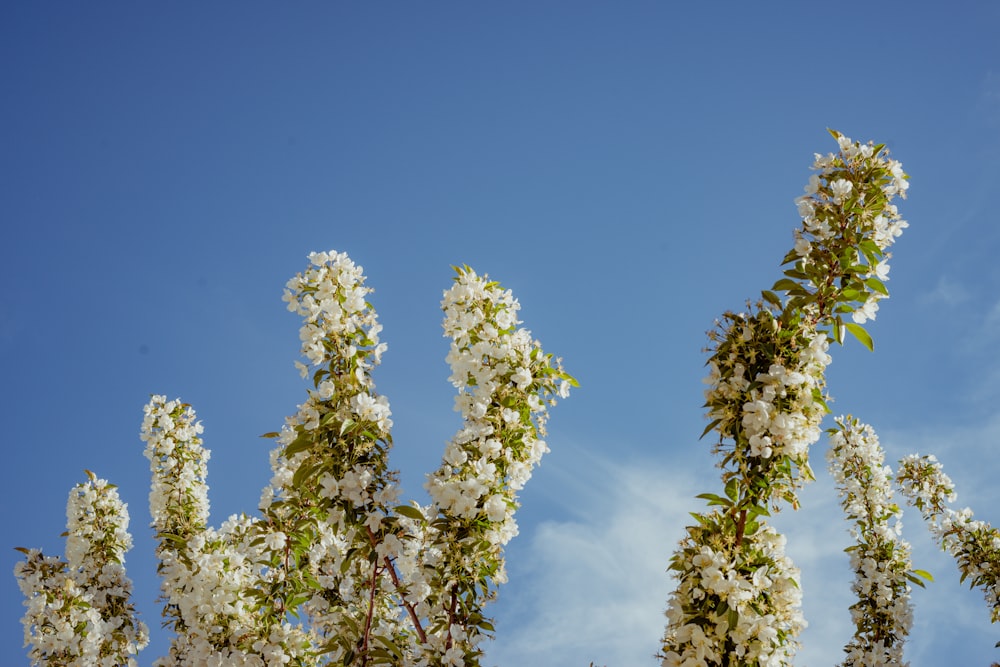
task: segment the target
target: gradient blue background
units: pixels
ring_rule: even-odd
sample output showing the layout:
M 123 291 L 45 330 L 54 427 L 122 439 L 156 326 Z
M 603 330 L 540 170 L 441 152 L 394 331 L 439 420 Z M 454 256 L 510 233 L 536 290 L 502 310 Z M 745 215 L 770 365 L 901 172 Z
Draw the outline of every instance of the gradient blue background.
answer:
M 835 413 L 852 413 L 876 426 L 892 461 L 910 452 L 936 452 L 978 516 L 999 523 L 1000 423 L 1000 235 L 996 205 L 1000 166 L 1000 5 L 994 2 L 766 3 L 573 2 L 249 3 L 4 2 L 0 7 L 0 248 L 0 362 L 5 433 L 0 665 L 24 664 L 14 545 L 62 553 L 65 497 L 87 468 L 117 484 L 130 507 L 136 547 L 127 558 L 139 606 L 155 637 L 141 664 L 165 653 L 147 511 L 148 469 L 138 437 L 142 405 L 154 391 L 193 403 L 205 425 L 214 523 L 234 512 L 253 512 L 268 475 L 266 431 L 275 430 L 306 394 L 295 369 L 298 323 L 279 300 L 283 286 L 313 250 L 344 250 L 366 269 L 390 348 L 375 378 L 395 412 L 395 461 L 413 498 L 456 427 L 437 305 L 455 264 L 467 263 L 516 291 L 525 323 L 583 384 L 553 412 L 549 454 L 522 496 L 521 533 L 508 550 L 511 579 L 494 608 L 498 631 L 486 665 L 653 665 L 671 582 L 664 569 L 700 492 L 718 490 L 708 443 L 700 441 L 704 335 L 717 315 L 772 285 L 798 222 L 795 206 L 814 154 L 836 148 L 825 128 L 887 143 L 912 177 L 911 198 L 900 206 L 911 227 L 894 247 L 889 299 L 873 325 L 874 355 L 852 342 L 835 350 L 828 378 Z M 808 629 L 798 664 L 833 665 L 850 633 L 846 527 L 825 469 L 823 441 L 813 449 L 819 481 L 808 490 L 803 511 L 780 519 L 802 573 Z M 938 581 L 914 594 L 916 622 L 907 655 L 914 666 L 986 664 L 1000 658 L 981 593 L 959 586 L 954 565 L 935 549 L 912 511 L 905 520 L 917 566 L 933 571 Z

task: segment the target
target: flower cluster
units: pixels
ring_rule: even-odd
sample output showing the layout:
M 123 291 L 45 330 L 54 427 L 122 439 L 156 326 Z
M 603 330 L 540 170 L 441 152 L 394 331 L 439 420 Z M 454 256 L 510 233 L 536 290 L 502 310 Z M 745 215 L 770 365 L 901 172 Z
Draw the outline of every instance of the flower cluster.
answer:
M 820 436 L 819 424 L 826 412 L 823 390 L 825 369 L 830 361 L 827 336 L 799 320 L 783 319 L 766 307 L 760 306 L 745 314 L 726 313 L 717 330 L 709 333 L 716 349 L 708 362 L 709 375 L 704 381 L 708 386 L 705 392 L 707 417 L 711 422 L 705 433 L 715 428 L 720 437 L 715 451 L 722 453 L 723 483 L 738 479 L 757 504 L 775 503 L 780 497 L 796 506 L 795 490 L 812 477 L 808 464 L 808 449 Z M 754 487 L 751 480 L 765 476 L 772 481 L 767 488 Z
M 441 468 L 428 479 L 432 506 L 398 505 L 397 474 L 388 468 L 391 416 L 387 400 L 376 393 L 371 374 L 386 349 L 361 269 L 342 253 L 312 253 L 308 270 L 289 281 L 285 294 L 290 309 L 303 317 L 301 372 L 313 381 L 308 397 L 280 432 L 264 434 L 278 441 L 271 455 L 272 479 L 261 498 L 259 519 L 232 516 L 217 529 L 208 526 L 206 464 L 210 454 L 202 445 L 202 428 L 190 406 L 155 395 L 145 409 L 142 434 L 153 475 L 150 505 L 157 534 L 165 623 L 176 632 L 168 656 L 157 661 L 157 667 L 191 664 L 248 666 L 388 663 L 418 667 L 477 664 L 481 642 L 493 628 L 481 610 L 504 580 L 502 548 L 515 534 L 516 490 L 521 488 L 546 448 L 543 438 L 548 406 L 574 382 L 516 320 L 518 305 L 509 292 L 464 268 L 444 298 L 445 332 L 454 340 L 448 357 L 465 425 L 446 450 Z
M 388 467 L 392 420 L 388 399 L 377 394 L 371 374 L 388 346 L 378 339 L 382 328 L 370 303 L 363 270 L 345 254 L 333 251 L 309 254 L 310 267 L 287 282 L 284 298 L 289 310 L 301 316 L 302 353 L 309 364 L 296 363 L 304 378 L 311 373 L 312 386 L 308 398 L 280 432 L 267 435 L 277 438 L 278 446 L 271 454 L 273 477 L 261 500 L 269 554 L 268 571 L 275 579 L 269 604 L 276 615 L 303 601 L 315 644 L 322 645 L 327 660 L 350 662 L 355 655 L 388 655 L 420 637 L 400 625 L 400 606 L 393 598 L 398 577 L 393 561 L 403 549 L 399 520 L 393 509 L 398 500 L 397 474 Z M 378 636 L 384 644 L 373 645 Z
M 797 203 L 804 224 L 794 232 L 795 244 L 782 263 L 794 265 L 745 313 L 727 312 L 712 333 L 705 405 L 710 422 L 704 433 L 715 430 L 725 495 L 703 494 L 699 496 L 720 509 L 695 515 L 700 525 L 689 527 L 671 566 L 680 583 L 671 601 L 661 655 L 665 665 L 728 665 L 732 655 L 739 665 L 780 664 L 794 653 L 796 635 L 804 623 L 797 609 L 797 595 L 781 596 L 766 588 L 754 586 L 755 576 L 765 576 L 774 581 L 796 581 L 795 569 L 783 556 L 760 548 L 759 542 L 774 532 L 761 518 L 781 509 L 783 501 L 798 509 L 797 489 L 813 478 L 807 450 L 819 437 L 821 420 L 828 410 L 824 392 L 829 340 L 842 341 L 844 328 L 871 347 L 871 339 L 859 324 L 874 316 L 877 301 L 887 295 L 887 249 L 906 226 L 889 200 L 905 193 L 907 182 L 898 162 L 889 159 L 883 146 L 861 145 L 833 131 L 841 151 L 815 158 L 814 173 Z M 732 608 L 733 600 L 719 594 L 713 583 L 721 576 L 748 597 L 749 615 Z M 756 613 L 774 621 L 774 632 L 759 636 L 729 632 L 743 620 L 752 624 Z M 853 313 L 854 322 L 842 322 L 844 313 Z
M 783 551 L 784 539 L 763 521 L 769 509 L 780 509 L 779 500 L 797 506 L 796 490 L 813 476 L 808 464 L 808 448 L 820 435 L 819 425 L 826 412 L 824 371 L 830 361 L 827 336 L 808 323 L 761 304 L 742 314 L 726 313 L 717 329 L 709 334 L 714 346 L 705 395 L 710 424 L 706 431 L 716 430 L 720 436 L 714 451 L 721 453 L 725 496 L 706 494 L 699 496 L 724 509 L 696 515 L 700 525 L 690 527 L 670 565 L 680 584 L 670 600 L 661 656 L 665 665 L 722 665 L 726 656 L 737 656 L 739 664 L 786 665 L 799 644 L 794 640 L 805 626 L 799 607 L 798 571 Z
M 884 453 L 872 428 L 850 417 L 836 419 L 837 428 L 829 430 L 831 445 L 828 454 L 829 468 L 842 499 L 841 504 L 848 518 L 854 521 L 851 532 L 856 544 L 848 549 L 855 578 L 852 589 L 859 599 L 850 609 L 856 628 L 854 639 L 845 647 L 844 667 L 866 667 L 870 665 L 903 665 L 903 645 L 912 624 L 909 582 L 922 583 L 915 575 L 928 576 L 924 572 L 912 569 L 909 544 L 901 538 L 901 509 L 892 501 L 892 470 L 884 464 Z
M 310 396 L 280 432 L 267 435 L 277 438 L 279 446 L 272 454 L 273 479 L 262 498 L 261 509 L 268 511 L 276 500 L 284 500 L 297 494 L 296 485 L 306 483 L 347 515 L 364 514 L 376 495 L 382 495 L 380 507 L 395 500 L 390 474 L 385 465 L 385 455 L 391 444 L 391 411 L 386 397 L 375 394 L 371 373 L 388 346 L 378 340 L 381 329 L 376 313 L 366 299 L 372 290 L 364 285 L 364 271 L 345 254 L 333 251 L 309 254 L 310 268 L 287 282 L 284 298 L 289 309 L 304 318 L 300 333 L 303 355 L 310 363 L 295 362 L 304 378 L 313 370 Z
M 794 640 L 806 626 L 800 608 L 799 571 L 784 553 L 786 539 L 771 527 L 752 519 L 745 524 L 739 542 L 733 536 L 737 528 L 731 512 L 715 511 L 697 516 L 700 525 L 688 527 L 688 534 L 671 560 L 670 568 L 679 580 L 678 586 L 669 599 L 667 614 L 668 623 L 660 656 L 664 667 L 701 667 L 731 665 L 753 665 L 761 667 L 776 667 L 789 664 L 799 644 Z
M 149 504 L 154 527 L 158 534 L 170 535 L 185 539 L 199 533 L 207 526 L 209 511 L 206 477 L 210 452 L 202 447 L 201 434 L 203 429 L 192 408 L 176 399 L 168 401 L 165 396 L 155 394 L 145 406 L 140 438 L 146 444 L 144 455 L 150 462 L 152 477 Z
M 372 289 L 365 286 L 364 270 L 343 253 L 332 251 L 309 254 L 310 268 L 287 282 L 284 298 L 290 310 L 303 318 L 300 334 L 303 355 L 310 363 L 295 362 L 304 378 L 312 371 L 312 389 L 307 400 L 279 433 L 267 434 L 277 438 L 279 446 L 272 453 L 273 477 L 261 500 L 261 510 L 269 511 L 276 500 L 283 500 L 297 495 L 296 485 L 305 483 L 348 516 L 364 513 L 376 495 L 385 495 L 381 507 L 395 500 L 384 459 L 391 442 L 391 411 L 386 397 L 375 394 L 371 372 L 380 362 L 387 345 L 378 339 L 381 328 L 374 310 L 366 300 Z
M 521 489 L 530 477 L 532 468 L 549 449 L 535 434 L 544 436 L 548 402 L 555 403 L 555 396 L 568 397 L 570 383 L 557 361 L 554 366 L 550 355 L 545 355 L 526 329 L 516 327 L 519 305 L 510 292 L 467 269 L 460 270 L 454 286 L 446 292 L 441 306 L 445 313 L 444 331 L 452 340 L 447 360 L 452 370 L 450 381 L 460 392 L 455 400 L 455 410 L 461 413 L 465 425 L 446 448 L 441 468 L 429 478 L 427 487 L 436 506 L 443 514 L 470 520 L 483 516 L 499 526 L 486 537 L 493 544 L 506 544 L 516 531 L 509 506 L 513 496 L 491 494 L 498 480 L 508 479 L 511 492 Z
M 953 482 L 943 471 L 942 466 L 933 455 L 923 456 L 911 455 L 901 460 L 897 479 L 900 489 L 910 503 L 919 509 L 941 548 L 948 551 L 956 560 L 963 583 L 967 578 L 972 586 L 977 586 L 983 590 L 987 604 L 991 611 L 991 622 L 1000 622 L 1000 530 L 983 521 L 974 519 L 971 509 L 952 510 L 947 503 L 956 501 Z
M 378 333 L 382 330 L 373 309 L 366 299 L 373 290 L 364 285 L 365 279 L 362 266 L 356 265 L 345 253 L 330 251 L 309 254 L 310 267 L 287 282 L 283 298 L 288 303 L 288 310 L 303 316 L 304 322 L 300 330 L 301 354 L 314 366 L 321 366 L 340 359 L 346 366 L 366 371 L 378 364 L 387 346 L 378 342 Z M 304 364 L 296 362 L 301 374 L 305 378 L 309 368 Z
M 262 656 L 287 655 L 283 647 L 296 642 L 295 632 L 285 623 L 270 627 L 257 611 L 261 582 L 260 549 L 252 543 L 254 522 L 245 517 L 230 517 L 218 530 L 208 526 L 209 508 L 206 478 L 210 452 L 201 445 L 202 426 L 192 408 L 178 399 L 168 401 L 164 396 L 154 395 L 146 406 L 140 436 L 152 471 L 150 510 L 158 542 L 157 551 L 165 625 L 175 631 L 168 656 L 155 661 L 158 667 L 198 664 L 219 664 L 263 667 Z
M 907 177 L 898 161 L 889 158 L 884 145 L 862 144 L 831 130 L 840 147 L 838 153 L 816 154 L 811 176 L 802 195 L 796 201 L 803 225 L 794 232 L 795 245 L 783 262 L 793 265 L 772 289 L 785 291 L 791 298 L 787 305 L 789 309 L 803 309 L 815 321 L 833 320 L 833 336 L 840 341 L 844 327 L 870 346 L 870 340 L 859 326 L 875 318 L 879 301 L 889 296 L 884 283 L 889 278 L 888 249 L 907 226 L 892 201 L 895 196 L 905 197 L 908 186 Z M 844 323 L 842 317 L 849 313 L 853 322 Z
M 428 640 L 438 642 L 445 651 L 444 664 L 463 665 L 478 664 L 479 644 L 492 627 L 482 614 L 482 606 L 495 595 L 495 585 L 506 582 L 502 548 L 518 531 L 513 515 L 517 507 L 516 493 L 528 480 L 534 467 L 548 450 L 544 437 L 548 406 L 567 394 L 574 381 L 551 356 L 545 353 L 527 330 L 518 327 L 519 304 L 509 291 L 466 267 L 459 269 L 455 282 L 442 301 L 445 335 L 452 338 L 447 360 L 452 370 L 450 380 L 459 391 L 454 407 L 463 417 L 463 426 L 447 446 L 440 468 L 429 477 L 426 486 L 434 505 L 429 510 L 439 518 L 429 524 L 425 539 L 433 547 L 420 560 L 430 579 L 420 583 L 423 591 L 433 591 L 419 607 L 429 616 L 431 626 L 442 629 Z
M 128 531 L 129 515 L 114 486 L 88 472 L 89 481 L 78 485 L 71 491 L 67 505 L 67 535 L 66 560 L 45 556 L 38 550 L 21 549 L 28 558 L 14 567 L 27 609 L 23 620 L 26 646 L 30 646 L 29 656 L 33 664 L 74 667 L 136 665 L 134 656 L 149 642 L 146 625 L 137 620 L 134 606 L 130 601 L 132 585 L 124 569 L 124 555 L 133 545 Z

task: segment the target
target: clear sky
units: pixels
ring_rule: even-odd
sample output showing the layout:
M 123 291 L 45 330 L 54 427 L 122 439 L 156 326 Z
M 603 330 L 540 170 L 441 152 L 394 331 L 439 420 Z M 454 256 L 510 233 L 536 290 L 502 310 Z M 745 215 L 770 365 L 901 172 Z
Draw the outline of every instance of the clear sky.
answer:
M 313 250 L 345 250 L 366 270 L 389 348 L 375 379 L 394 410 L 395 461 L 409 496 L 416 497 L 456 427 L 437 305 L 456 264 L 466 263 L 515 290 L 528 327 L 583 385 L 551 414 L 549 454 L 522 495 L 521 533 L 507 551 L 511 579 L 493 609 L 498 630 L 486 664 L 565 667 L 653 665 L 671 582 L 664 568 L 700 493 L 719 490 L 701 411 L 705 335 L 715 317 L 772 285 L 798 222 L 795 206 L 814 154 L 836 148 L 825 128 L 888 144 L 913 180 L 901 211 L 911 226 L 893 249 L 890 293 L 873 324 L 874 354 L 854 342 L 834 350 L 828 378 L 835 414 L 851 412 L 877 429 L 892 461 L 912 452 L 936 452 L 977 516 L 1000 524 L 1000 261 L 1000 184 L 1000 4 L 993 2 L 518 2 L 74 3 L 52 1 L 0 5 L 0 248 L 0 357 L 7 463 L 2 467 L 4 542 L 0 581 L 0 665 L 24 664 L 14 545 L 62 553 L 66 496 L 87 468 L 117 484 L 130 509 L 136 545 L 127 562 L 153 642 L 140 659 L 145 666 L 164 653 L 147 504 L 149 473 L 138 436 L 142 406 L 153 392 L 192 402 L 204 423 L 214 524 L 236 511 L 253 512 L 268 476 L 266 431 L 276 430 L 306 394 L 295 368 L 298 322 L 280 300 L 283 286 Z M 818 477 L 797 515 L 780 517 L 803 580 L 808 629 L 797 665 L 833 665 L 850 634 L 846 528 L 824 467 L 825 439 L 812 450 Z M 958 585 L 955 565 L 934 549 L 918 516 L 908 511 L 905 522 L 917 566 L 933 571 L 937 582 L 915 593 L 916 619 L 908 656 L 914 666 L 986 665 L 1000 656 L 981 592 Z

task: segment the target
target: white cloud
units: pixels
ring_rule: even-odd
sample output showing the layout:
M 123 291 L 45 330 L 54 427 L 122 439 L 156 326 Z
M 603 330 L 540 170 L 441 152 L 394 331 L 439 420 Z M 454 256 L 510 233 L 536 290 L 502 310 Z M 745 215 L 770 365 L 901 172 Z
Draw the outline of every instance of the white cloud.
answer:
M 511 567 L 511 583 L 500 593 L 503 603 L 497 611 L 498 640 L 487 648 L 486 665 L 515 666 L 585 667 L 591 662 L 610 667 L 653 666 L 664 624 L 663 609 L 674 584 L 665 567 L 690 518 L 688 513 L 703 507 L 694 495 L 714 489 L 716 478 L 696 475 L 688 468 L 648 463 L 621 464 L 584 454 L 578 468 L 555 475 L 571 519 L 544 522 L 522 533 Z M 823 460 L 826 444 L 822 441 L 814 447 L 813 462 L 818 479 L 802 493 L 803 510 L 778 514 L 774 522 L 788 537 L 787 551 L 802 571 L 805 616 L 810 624 L 795 664 L 818 667 L 836 663 L 853 632 L 848 608 L 853 601 L 849 586 L 852 578 L 843 549 L 849 545 L 848 526 Z M 906 653 L 914 666 L 939 664 L 953 658 L 986 664 L 1000 657 L 992 648 L 998 637 L 980 593 L 959 584 L 954 563 L 934 546 L 918 514 L 911 511 L 905 516 L 904 537 L 913 544 L 915 567 L 932 571 L 936 580 L 925 590 L 914 591 L 915 625 Z M 939 452 L 957 483 L 968 482 L 968 491 L 959 490 L 982 518 L 998 523 L 995 513 L 1000 498 L 991 481 L 997 470 L 986 470 L 971 452 L 952 461 L 951 451 L 987 435 L 1000 433 L 1000 422 L 957 434 L 954 445 L 940 446 L 942 438 L 928 436 L 919 440 L 901 433 L 885 434 L 882 439 L 888 450 L 887 463 L 917 449 Z M 940 445 L 921 448 L 928 440 Z M 979 439 L 979 452 L 989 451 Z
M 666 572 L 667 562 L 689 519 L 687 512 L 698 508 L 696 480 L 682 470 L 661 465 L 622 465 L 590 459 L 584 467 L 566 475 L 576 517 L 569 521 L 541 523 L 531 535 L 522 534 L 520 540 L 531 540 L 525 552 L 518 553 L 518 560 L 531 563 L 524 571 L 511 571 L 512 589 L 516 578 L 518 599 L 498 612 L 498 640 L 488 648 L 485 664 L 566 666 L 585 667 L 592 661 L 599 666 L 653 665 L 664 625 L 663 611 L 674 583 Z M 577 503 L 585 495 L 589 500 Z
M 994 126 L 1000 123 L 1000 74 L 993 71 L 988 71 L 985 75 L 980 87 L 980 97 L 976 106 L 976 109 L 987 125 Z
M 842 550 L 850 545 L 849 526 L 845 519 L 831 478 L 825 472 L 824 455 L 826 444 L 822 439 L 813 449 L 812 459 L 817 479 L 800 493 L 802 508 L 796 512 L 786 510 L 775 516 L 773 522 L 776 528 L 787 536 L 786 552 L 800 569 L 803 594 L 803 612 L 809 625 L 800 639 L 802 645 L 795 664 L 816 667 L 834 664 L 842 653 L 843 647 L 854 633 L 848 608 L 854 602 L 850 588 L 853 575 L 850 570 L 848 557 Z
M 942 304 L 948 306 L 954 306 L 960 304 L 969 300 L 970 296 L 968 292 L 961 283 L 947 276 L 941 276 L 937 284 L 934 289 L 921 297 L 921 301 L 926 304 Z
M 987 314 L 985 324 L 992 332 L 996 332 L 1000 331 L 1000 301 L 997 301 Z

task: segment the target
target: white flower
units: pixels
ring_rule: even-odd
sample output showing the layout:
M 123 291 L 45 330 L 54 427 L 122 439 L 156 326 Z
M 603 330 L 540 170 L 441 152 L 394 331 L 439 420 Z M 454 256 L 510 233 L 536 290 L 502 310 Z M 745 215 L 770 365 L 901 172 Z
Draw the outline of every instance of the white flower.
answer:
M 815 174 L 812 174 L 809 179 L 806 186 L 804 187 L 805 195 L 811 197 L 817 193 L 821 185 L 821 181 L 819 176 Z
M 502 522 L 506 517 L 508 508 L 506 499 L 501 495 L 497 494 L 489 497 L 484 504 L 484 510 L 489 520 L 493 522 Z
M 891 470 L 883 465 L 884 455 L 874 431 L 855 419 L 840 417 L 836 421 L 838 427 L 831 435 L 831 446 L 827 456 L 830 463 L 830 471 L 837 484 L 845 514 L 855 522 L 851 532 L 857 542 L 851 553 L 851 563 L 855 573 L 853 589 L 859 600 L 851 610 L 858 629 L 845 650 L 849 658 L 842 664 L 846 667 L 866 667 L 872 664 L 902 665 L 902 649 L 912 621 L 909 601 L 910 545 L 899 537 L 901 529 L 901 510 L 892 501 Z
M 833 195 L 833 201 L 837 204 L 841 204 L 845 198 L 849 196 L 853 188 L 853 184 L 849 181 L 845 179 L 835 179 L 830 185 L 830 189 Z
M 886 281 L 889 280 L 888 273 L 889 275 L 890 266 L 886 260 L 881 260 L 876 266 L 874 270 L 875 277 L 882 281 Z
M 287 536 L 282 532 L 279 531 L 266 535 L 265 540 L 265 545 L 268 549 L 277 551 L 285 548 L 287 541 Z
M 875 320 L 877 312 L 879 308 L 878 304 L 878 300 L 874 295 L 870 295 L 868 299 L 857 309 L 852 314 L 852 318 L 855 323 L 862 324 L 869 320 Z
M 530 369 L 523 367 L 517 369 L 511 377 L 512 382 L 521 390 L 527 390 L 532 381 Z

